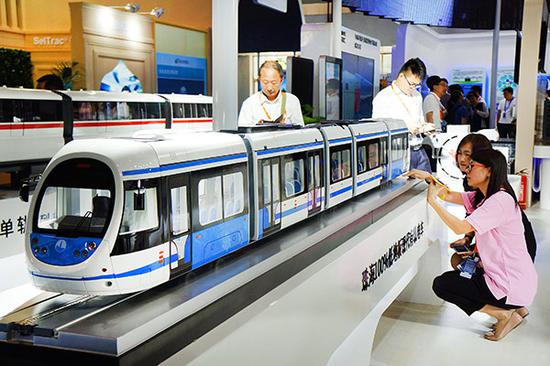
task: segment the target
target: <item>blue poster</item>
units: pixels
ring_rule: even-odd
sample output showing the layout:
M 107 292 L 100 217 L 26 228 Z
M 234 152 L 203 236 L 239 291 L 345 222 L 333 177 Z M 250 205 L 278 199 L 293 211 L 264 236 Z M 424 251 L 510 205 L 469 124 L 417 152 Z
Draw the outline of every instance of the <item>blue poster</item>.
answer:
M 158 93 L 196 94 L 206 94 L 207 69 L 206 58 L 193 57 L 157 52 L 156 56 Z

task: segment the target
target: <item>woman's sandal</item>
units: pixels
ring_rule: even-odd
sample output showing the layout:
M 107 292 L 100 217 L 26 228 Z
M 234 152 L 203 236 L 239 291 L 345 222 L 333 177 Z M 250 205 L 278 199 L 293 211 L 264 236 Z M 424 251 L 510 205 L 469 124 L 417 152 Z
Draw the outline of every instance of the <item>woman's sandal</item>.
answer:
M 526 307 L 522 307 L 517 309 L 516 308 L 516 312 L 524 319 L 530 314 L 528 309 Z M 496 323 L 491 326 L 491 328 L 494 332 L 496 325 Z
M 516 311 L 514 311 L 506 322 L 499 327 L 499 323 L 497 323 L 496 329 L 485 334 L 485 339 L 493 341 L 498 341 L 506 336 L 510 332 L 518 326 L 523 322 L 523 317 Z

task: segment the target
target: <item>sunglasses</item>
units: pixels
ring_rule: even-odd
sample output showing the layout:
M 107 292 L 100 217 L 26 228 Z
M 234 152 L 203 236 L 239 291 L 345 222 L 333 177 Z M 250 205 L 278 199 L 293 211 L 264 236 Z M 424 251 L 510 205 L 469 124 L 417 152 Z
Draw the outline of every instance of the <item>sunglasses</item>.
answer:
M 470 172 L 473 168 L 477 166 L 480 167 L 485 168 L 487 167 L 483 164 L 472 161 L 470 161 L 468 165 L 466 167 L 466 171 Z

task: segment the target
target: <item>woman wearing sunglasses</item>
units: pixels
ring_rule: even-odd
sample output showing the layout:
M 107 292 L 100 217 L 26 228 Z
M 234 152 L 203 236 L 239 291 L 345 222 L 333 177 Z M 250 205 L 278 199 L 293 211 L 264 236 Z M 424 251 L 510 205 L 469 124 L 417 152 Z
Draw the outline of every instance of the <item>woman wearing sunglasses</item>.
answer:
M 458 306 L 469 315 L 476 311 L 484 312 L 497 319 L 494 329 L 486 334 L 485 338 L 495 341 L 499 340 L 521 323 L 524 315 L 527 311 L 526 307 L 532 303 L 537 289 L 537 274 L 526 246 L 520 208 L 515 195 L 507 179 L 507 165 L 504 156 L 496 150 L 488 149 L 474 152 L 469 163 L 466 167 L 468 184 L 474 191 L 460 193 L 451 192 L 435 184 L 430 184 L 428 191 L 428 202 L 447 226 L 457 234 L 465 234 L 474 231 L 476 236 L 475 258 L 478 262 L 477 269 L 468 279 L 460 269 L 446 272 L 434 279 L 433 289 L 437 296 Z M 469 215 L 466 219 L 457 218 L 444 208 L 438 201 L 438 197 L 443 200 L 452 203 L 464 205 Z

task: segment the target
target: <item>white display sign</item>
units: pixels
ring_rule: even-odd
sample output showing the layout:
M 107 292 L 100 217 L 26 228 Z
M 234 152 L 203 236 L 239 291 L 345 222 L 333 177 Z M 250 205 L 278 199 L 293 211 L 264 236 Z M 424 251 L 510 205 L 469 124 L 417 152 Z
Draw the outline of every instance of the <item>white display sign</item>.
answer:
M 286 13 L 287 11 L 287 0 L 255 0 L 253 1 L 259 5 L 262 5 L 273 9 L 281 12 Z
M 17 197 L 0 200 L 0 258 L 6 257 L 21 253 L 24 251 L 24 242 L 28 209 L 30 204 L 22 201 Z

